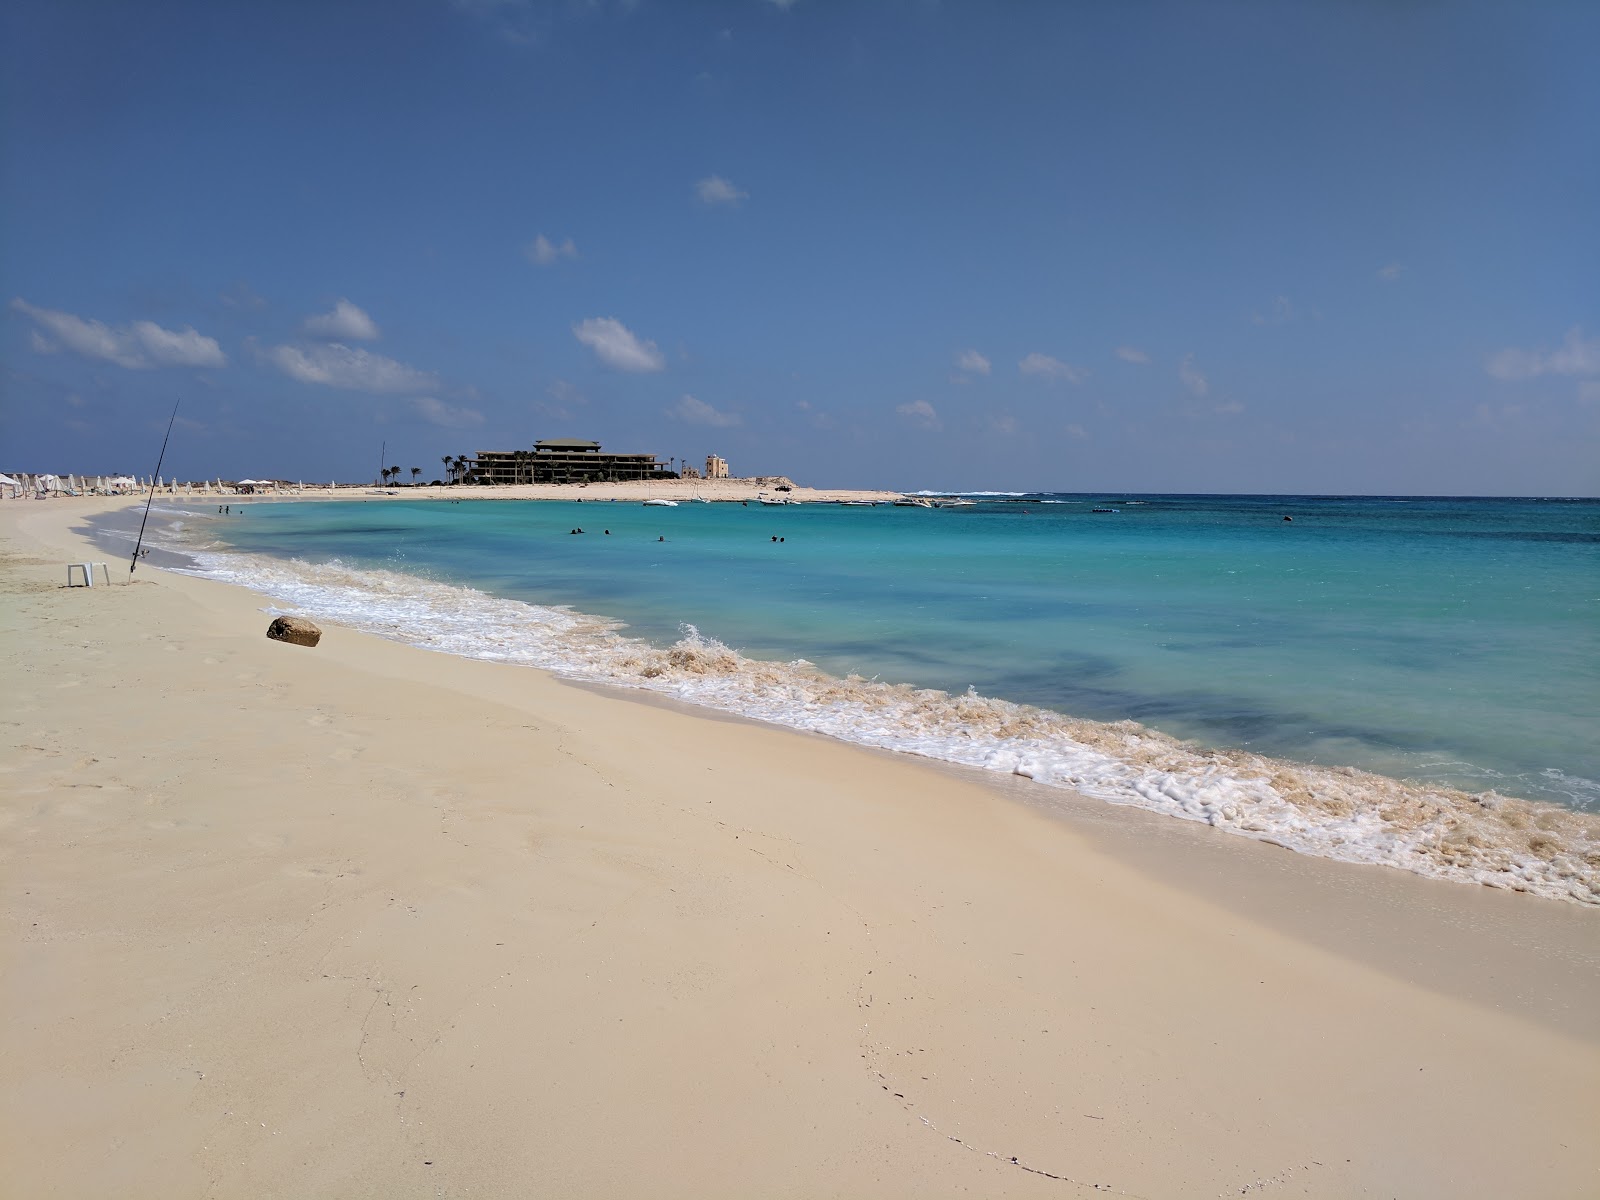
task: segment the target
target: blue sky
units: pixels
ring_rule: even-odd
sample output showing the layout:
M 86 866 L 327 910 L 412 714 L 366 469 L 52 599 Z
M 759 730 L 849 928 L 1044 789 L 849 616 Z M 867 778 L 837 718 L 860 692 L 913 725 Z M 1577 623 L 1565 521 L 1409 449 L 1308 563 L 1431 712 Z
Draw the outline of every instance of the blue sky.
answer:
M 1140 491 L 1590 494 L 1600 489 L 1600 6 L 1586 3 L 926 3 L 417 0 L 239 4 L 14 0 L 5 7 L 0 160 L 0 469 L 148 472 L 173 401 L 182 401 L 168 467 L 181 475 L 373 478 L 379 457 L 438 476 L 441 456 L 570 435 L 696 461 L 721 452 L 739 474 L 784 473 L 811 485 Z

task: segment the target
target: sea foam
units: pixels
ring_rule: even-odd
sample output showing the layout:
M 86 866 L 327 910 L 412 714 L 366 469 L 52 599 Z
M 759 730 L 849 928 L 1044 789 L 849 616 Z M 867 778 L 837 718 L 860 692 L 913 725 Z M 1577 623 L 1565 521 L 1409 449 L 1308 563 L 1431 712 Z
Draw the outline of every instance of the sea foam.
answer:
M 567 678 L 644 689 L 719 710 L 859 744 L 1022 777 L 1113 803 L 1136 806 L 1330 859 L 1395 867 L 1426 875 L 1600 906 L 1600 818 L 1547 804 L 1403 782 L 1351 768 L 1313 766 L 1234 750 L 1207 750 L 1132 722 L 1093 722 L 977 694 L 955 694 L 860 678 L 831 676 L 805 661 L 775 662 L 749 658 L 686 625 L 678 642 L 664 648 L 624 635 L 621 624 L 558 607 L 534 605 L 401 573 L 189 549 L 196 566 L 185 571 L 253 588 L 293 611 L 432 650 L 473 658 L 530 665 Z

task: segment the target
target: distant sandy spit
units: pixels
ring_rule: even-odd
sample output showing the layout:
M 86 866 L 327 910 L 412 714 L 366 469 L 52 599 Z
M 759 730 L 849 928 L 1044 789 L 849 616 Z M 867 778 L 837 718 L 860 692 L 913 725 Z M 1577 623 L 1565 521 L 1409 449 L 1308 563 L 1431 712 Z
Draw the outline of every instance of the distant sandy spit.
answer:
M 129 585 L 63 588 L 66 562 L 105 558 L 71 532 L 84 515 L 126 500 L 0 503 L 0 880 L 7 918 L 0 950 L 0 1143 L 8 1195 L 81 1197 L 768 1196 L 1584 1196 L 1600 1194 L 1600 1043 L 1593 1008 L 1600 921 L 1573 906 L 1295 856 L 1139 814 L 1061 817 L 1020 802 L 1017 789 L 824 740 L 570 686 L 528 668 L 449 658 L 328 625 L 316 649 L 269 642 L 260 596 L 140 566 Z
M 763 498 L 801 503 L 890 502 L 902 498 L 903 493 L 876 489 L 818 489 L 796 485 L 774 478 L 699 480 L 690 479 L 581 484 L 535 484 L 492 486 L 373 486 L 310 484 L 263 490 L 251 495 L 185 491 L 184 486 L 157 489 L 156 500 L 168 503 L 175 501 L 228 503 L 319 501 L 369 501 L 377 499 L 424 500 L 484 500 L 643 501 L 651 499 L 666 499 L 681 502 L 758 502 Z M 93 504 L 100 498 L 61 495 L 15 503 Z M 114 498 L 114 502 L 126 502 L 128 498 Z M 778 491 L 780 484 L 790 490 Z

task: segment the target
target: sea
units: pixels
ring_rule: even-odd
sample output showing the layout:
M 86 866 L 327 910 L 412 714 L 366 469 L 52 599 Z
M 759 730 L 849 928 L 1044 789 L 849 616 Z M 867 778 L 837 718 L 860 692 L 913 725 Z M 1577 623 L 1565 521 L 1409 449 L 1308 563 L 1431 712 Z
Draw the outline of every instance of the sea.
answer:
M 185 556 L 172 567 L 256 589 L 274 612 L 296 612 L 441 652 L 539 668 L 568 678 L 647 690 L 722 711 L 1140 807 L 1309 853 L 1600 905 L 1600 501 L 1592 499 L 1135 495 L 968 493 L 929 498 L 941 507 L 522 501 L 472 499 L 251 503 L 222 516 L 214 504 L 162 505 L 159 540 Z

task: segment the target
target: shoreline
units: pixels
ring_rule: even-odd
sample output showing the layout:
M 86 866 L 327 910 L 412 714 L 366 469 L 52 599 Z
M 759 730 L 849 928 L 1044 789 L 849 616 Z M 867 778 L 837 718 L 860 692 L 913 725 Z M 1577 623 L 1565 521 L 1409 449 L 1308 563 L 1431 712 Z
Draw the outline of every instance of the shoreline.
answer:
M 1424 877 L 1502 888 L 1600 908 L 1600 823 L 1581 809 L 1491 792 L 1470 792 L 1361 769 L 1184 740 L 1139 723 L 1095 721 L 985 695 L 962 695 L 822 672 L 776 659 L 749 658 L 693 631 L 674 643 L 619 633 L 614 616 L 529 602 L 385 569 L 354 571 L 334 564 L 320 567 L 229 549 L 212 554 L 195 549 L 194 574 L 240 584 L 293 610 L 430 650 L 534 667 L 562 677 L 674 697 L 700 707 L 975 770 L 984 776 L 1018 775 L 1052 791 L 1083 792 L 1101 803 L 1132 806 L 1318 858 L 1398 869 Z M 203 507 L 179 506 L 157 511 L 208 516 Z
M 411 1194 L 553 1188 L 568 1194 L 1054 1194 L 1039 1170 L 1137 1195 L 1196 1195 L 1251 1185 L 1324 1196 L 1382 1187 L 1395 1194 L 1579 1194 L 1600 1170 L 1583 1118 L 1600 1099 L 1600 1042 L 1591 997 L 1600 933 L 1578 906 L 1451 884 L 1309 858 L 1093 801 L 1047 816 L 1018 802 L 1024 789 L 885 753 L 567 684 L 539 672 L 432 653 L 332 626 L 315 651 L 266 643 L 260 597 L 218 582 L 147 571 L 129 588 L 62 590 L 58 565 L 83 545 L 68 529 L 88 505 L 0 506 L 7 547 L 16 740 L 4 754 L 18 799 L 6 810 L 12 973 L 6 988 L 14 1078 L 7 1128 L 38 1192 L 258 1192 Z
M 763 495 L 775 499 L 785 495 L 797 503 L 875 502 L 884 504 L 903 498 L 907 493 L 880 489 L 815 488 L 794 484 L 782 477 L 709 479 L 685 479 L 586 483 L 582 484 L 433 485 L 340 484 L 336 486 L 308 483 L 298 489 L 291 487 L 248 494 L 188 492 L 156 489 L 157 502 L 237 504 L 272 502 L 403 500 L 485 500 L 638 501 L 660 498 L 692 503 L 700 496 L 713 503 L 753 502 Z M 147 491 L 112 497 L 52 495 L 34 503 L 102 501 L 144 502 Z M 777 491 L 780 484 L 790 488 L 786 493 Z

